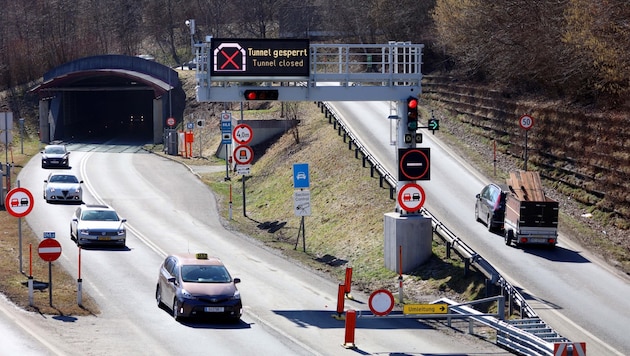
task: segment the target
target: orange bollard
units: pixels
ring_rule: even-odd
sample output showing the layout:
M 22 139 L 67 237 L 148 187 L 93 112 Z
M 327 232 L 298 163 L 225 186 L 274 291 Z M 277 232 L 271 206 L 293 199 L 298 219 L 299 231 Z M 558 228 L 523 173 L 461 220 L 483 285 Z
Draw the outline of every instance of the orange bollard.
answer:
M 336 311 L 337 313 L 337 317 L 340 317 L 344 310 L 344 303 L 345 287 L 343 284 L 339 284 L 338 293 L 338 298 Z
M 345 294 L 347 294 L 348 295 L 351 291 L 351 285 L 352 273 L 352 269 L 351 267 L 347 267 L 346 269 L 345 280 Z
M 346 312 L 345 333 L 345 340 L 343 346 L 347 349 L 355 349 L 356 347 L 354 341 L 355 337 L 356 319 L 356 310 L 349 310 Z

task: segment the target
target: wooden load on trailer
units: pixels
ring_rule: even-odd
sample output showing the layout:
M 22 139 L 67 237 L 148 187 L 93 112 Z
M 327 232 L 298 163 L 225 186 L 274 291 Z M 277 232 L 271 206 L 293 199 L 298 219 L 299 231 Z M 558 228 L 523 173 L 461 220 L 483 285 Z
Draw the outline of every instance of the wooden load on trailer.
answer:
M 507 180 L 508 190 L 506 197 L 506 207 L 504 225 L 505 244 L 509 245 L 513 242 L 518 245 L 533 244 L 553 246 L 557 245 L 557 236 L 559 203 L 545 195 L 538 172 L 522 171 L 513 171 Z

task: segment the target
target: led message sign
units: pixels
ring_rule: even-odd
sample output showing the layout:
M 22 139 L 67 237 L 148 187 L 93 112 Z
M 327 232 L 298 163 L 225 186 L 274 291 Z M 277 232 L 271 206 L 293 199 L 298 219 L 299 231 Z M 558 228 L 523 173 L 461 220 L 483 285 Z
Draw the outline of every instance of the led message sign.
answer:
M 290 78 L 305 79 L 309 77 L 310 70 L 309 59 L 309 40 L 305 39 L 213 39 L 211 45 L 210 77 L 214 79 L 221 78 L 235 80 L 248 80 L 265 79 L 270 80 L 283 78 Z

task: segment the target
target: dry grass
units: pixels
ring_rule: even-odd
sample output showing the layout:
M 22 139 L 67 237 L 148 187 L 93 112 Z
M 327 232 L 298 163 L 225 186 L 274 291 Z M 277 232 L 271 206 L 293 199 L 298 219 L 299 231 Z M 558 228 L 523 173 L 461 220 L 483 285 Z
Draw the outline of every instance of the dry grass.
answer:
M 14 217 L 4 210 L 0 214 L 0 232 L 2 236 L 0 243 L 0 292 L 17 305 L 27 310 L 44 314 L 66 316 L 82 316 L 100 313 L 99 309 L 94 300 L 84 292 L 82 296 L 82 307 L 77 304 L 77 280 L 72 276 L 56 262 L 52 262 L 52 306 L 50 302 L 50 289 L 35 290 L 33 294 L 33 303 L 29 306 L 29 295 L 27 285 L 28 278 L 31 274 L 36 285 L 38 282 L 49 283 L 49 263 L 42 260 L 38 255 L 37 250 L 40 240 L 27 225 L 24 220 Z M 24 164 L 38 152 L 39 144 L 36 140 L 29 140 L 24 142 L 24 154 L 15 153 L 11 155 L 13 162 L 11 178 L 14 188 L 17 175 Z M 19 249 L 18 220 L 21 220 L 22 238 L 22 266 L 20 266 Z M 29 251 L 32 251 L 32 259 L 30 257 Z M 32 260 L 32 265 L 28 262 Z

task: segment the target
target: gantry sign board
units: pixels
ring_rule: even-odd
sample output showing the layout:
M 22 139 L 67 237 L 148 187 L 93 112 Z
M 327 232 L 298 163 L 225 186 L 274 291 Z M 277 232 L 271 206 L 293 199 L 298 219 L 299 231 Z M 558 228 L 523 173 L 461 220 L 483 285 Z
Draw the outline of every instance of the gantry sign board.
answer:
M 423 45 L 406 42 L 392 42 L 377 44 L 311 43 L 306 39 L 273 39 L 213 38 L 209 35 L 204 42 L 195 44 L 196 61 L 201 64 L 197 66 L 197 102 L 232 102 L 257 99 L 246 98 L 244 93 L 259 90 L 274 90 L 273 100 L 286 101 L 396 101 L 421 92 Z
M 310 71 L 309 54 L 310 41 L 307 39 L 220 39 L 211 38 L 210 76 L 214 79 L 239 81 L 244 80 L 288 78 L 301 79 L 308 79 Z

